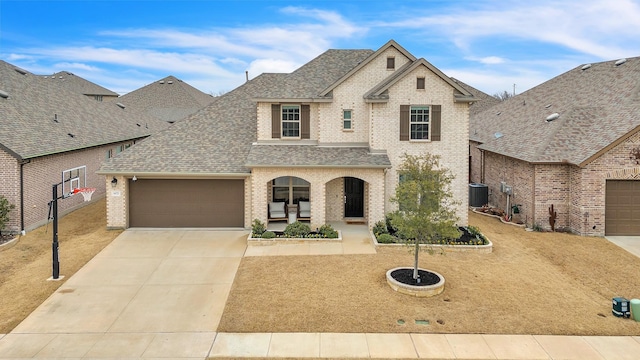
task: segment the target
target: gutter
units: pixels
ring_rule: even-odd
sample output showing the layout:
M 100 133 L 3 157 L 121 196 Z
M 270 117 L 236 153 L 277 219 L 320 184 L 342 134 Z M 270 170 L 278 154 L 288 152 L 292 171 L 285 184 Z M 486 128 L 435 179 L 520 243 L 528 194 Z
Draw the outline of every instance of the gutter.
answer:
M 174 173 L 160 172 L 155 172 L 133 171 L 129 170 L 125 171 L 116 171 L 98 170 L 95 174 L 102 175 L 131 177 L 135 176 L 138 178 L 152 178 L 159 179 L 164 178 L 168 179 L 175 178 L 229 178 L 250 177 L 252 173 L 200 173 L 178 172 Z

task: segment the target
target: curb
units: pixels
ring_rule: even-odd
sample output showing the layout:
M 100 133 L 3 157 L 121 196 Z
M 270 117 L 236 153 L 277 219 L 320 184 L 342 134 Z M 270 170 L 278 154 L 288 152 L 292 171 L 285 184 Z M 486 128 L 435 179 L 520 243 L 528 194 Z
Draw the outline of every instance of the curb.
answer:
M 19 242 L 20 236 L 16 236 L 15 238 L 9 241 L 2 244 L 0 244 L 0 252 L 6 250 L 13 247 L 14 246 Z

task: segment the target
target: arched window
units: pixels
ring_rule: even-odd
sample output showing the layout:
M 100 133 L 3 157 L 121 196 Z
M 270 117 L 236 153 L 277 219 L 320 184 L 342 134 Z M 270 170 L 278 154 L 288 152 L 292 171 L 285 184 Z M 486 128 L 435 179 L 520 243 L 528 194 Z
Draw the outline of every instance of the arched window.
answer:
M 280 202 L 284 201 L 288 204 L 298 204 L 299 201 L 309 201 L 310 189 L 310 183 L 300 178 L 294 177 L 286 176 L 284 177 L 280 177 L 272 180 L 272 201 L 276 202 Z

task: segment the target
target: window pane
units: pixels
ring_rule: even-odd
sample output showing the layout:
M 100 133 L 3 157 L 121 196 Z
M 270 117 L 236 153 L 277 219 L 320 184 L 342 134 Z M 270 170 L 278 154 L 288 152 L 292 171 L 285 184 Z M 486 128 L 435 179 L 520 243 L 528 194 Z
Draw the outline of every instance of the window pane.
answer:
M 309 186 L 310 185 L 309 182 L 308 182 L 303 179 L 295 177 L 291 177 L 292 185 L 297 186 L 301 185 L 305 186 Z
M 343 119 L 348 120 L 352 119 L 351 118 L 351 110 L 343 110 Z
M 289 186 L 289 177 L 285 177 L 287 176 L 283 177 L 280 177 L 273 180 L 273 185 Z
M 351 120 L 344 120 L 343 124 L 343 128 L 346 129 L 351 129 Z
M 428 139 L 428 124 L 411 124 L 411 139 L 418 140 L 423 140 Z
M 293 188 L 293 203 L 296 204 L 300 201 L 308 201 L 309 199 L 309 188 L 307 187 L 301 187 L 297 188 Z
M 273 201 L 276 202 L 283 202 L 283 201 L 288 203 L 289 199 L 289 188 L 288 186 L 286 187 L 273 187 Z

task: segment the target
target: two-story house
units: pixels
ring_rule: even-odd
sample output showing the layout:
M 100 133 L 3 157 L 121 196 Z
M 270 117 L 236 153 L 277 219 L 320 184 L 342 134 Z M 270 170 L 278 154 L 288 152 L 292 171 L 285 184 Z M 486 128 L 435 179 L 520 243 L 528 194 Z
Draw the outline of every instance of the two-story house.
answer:
M 467 224 L 468 136 L 469 105 L 476 100 L 470 93 L 424 59 L 417 59 L 393 40 L 376 50 L 329 50 L 290 74 L 263 74 L 222 96 L 205 108 L 103 165 L 99 173 L 107 175 L 108 226 L 116 228 L 137 227 L 249 227 L 253 220 L 270 221 L 270 204 L 285 203 L 288 209 L 296 209 L 301 202 L 311 207 L 306 217 L 314 228 L 330 221 L 349 220 L 373 224 L 395 208 L 391 200 L 399 180 L 396 170 L 404 154 L 433 153 L 441 156 L 441 164 L 456 175 L 451 189 L 459 203 L 457 210 L 460 225 Z

